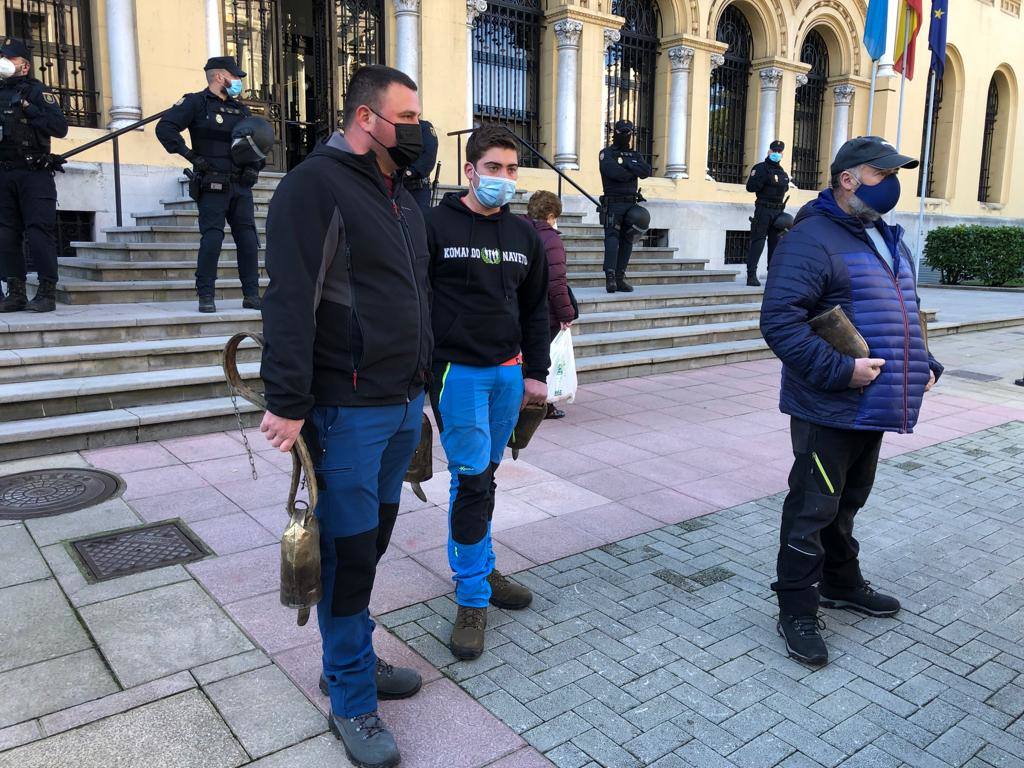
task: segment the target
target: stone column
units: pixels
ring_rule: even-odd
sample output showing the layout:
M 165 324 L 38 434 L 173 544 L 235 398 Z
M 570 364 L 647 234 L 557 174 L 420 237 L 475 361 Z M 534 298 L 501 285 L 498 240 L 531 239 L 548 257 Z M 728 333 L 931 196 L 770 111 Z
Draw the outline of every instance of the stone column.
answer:
M 849 116 L 851 103 L 856 89 L 852 84 L 847 83 L 834 86 L 834 96 L 833 128 L 830 160 L 834 158 L 839 149 L 849 139 Z
M 221 15 L 221 5 L 224 0 L 205 0 L 206 33 L 207 37 L 208 57 L 214 57 L 223 55 L 223 33 Z
M 578 64 L 580 40 L 583 29 L 582 22 L 572 19 L 565 19 L 555 23 L 554 28 L 557 44 L 556 127 L 554 164 L 561 170 L 579 170 L 577 144 Z
M 695 49 L 684 46 L 676 46 L 668 49 L 670 72 L 669 127 L 666 176 L 673 179 L 688 178 L 688 171 L 686 159 L 687 137 L 689 122 L 688 100 L 689 96 L 689 81 Z
M 109 130 L 117 130 L 142 119 L 134 0 L 107 0 L 106 7 L 107 32 L 112 86 Z
M 758 124 L 757 162 L 761 160 L 768 154 L 770 144 L 775 138 L 778 110 L 778 102 L 779 90 L 783 76 L 783 71 L 775 66 L 759 70 L 760 87 L 761 93 L 759 126 Z
M 395 66 L 419 84 L 420 74 L 420 32 L 419 28 L 420 12 L 420 0 L 394 0 L 396 16 L 396 59 Z
M 711 138 L 712 121 L 709 118 L 708 127 L 707 154 L 706 172 L 705 179 L 711 181 L 715 181 L 710 172 L 710 167 L 709 162 L 712 143 Z M 710 76 L 713 76 L 714 70 L 723 65 L 725 61 L 724 55 L 720 53 L 712 53 L 710 57 Z
M 605 76 L 602 73 L 602 88 L 601 123 L 598 127 L 600 139 L 599 144 L 603 148 L 606 144 L 606 132 L 605 126 L 609 123 L 610 116 L 608 113 L 608 88 Z M 619 29 L 604 28 L 603 33 L 604 42 L 603 51 L 602 66 L 605 66 L 608 49 L 612 46 L 618 43 L 621 39 L 621 33 Z
M 487 10 L 487 0 L 466 0 L 467 18 L 467 55 L 466 62 L 467 66 L 466 121 L 466 128 L 474 127 L 474 81 L 473 44 L 475 23 L 477 18 Z

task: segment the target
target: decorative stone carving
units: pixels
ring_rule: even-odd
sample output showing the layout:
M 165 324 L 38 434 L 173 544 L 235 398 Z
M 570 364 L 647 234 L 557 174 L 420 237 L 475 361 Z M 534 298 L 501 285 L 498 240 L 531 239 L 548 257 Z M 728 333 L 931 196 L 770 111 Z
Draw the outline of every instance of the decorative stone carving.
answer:
M 781 84 L 783 77 L 783 71 L 775 67 L 768 68 L 759 70 L 759 76 L 762 90 L 778 90 Z
M 621 32 L 616 29 L 606 29 L 604 31 L 604 49 L 606 50 L 613 45 L 617 43 L 621 40 Z
M 408 13 L 418 13 L 420 8 L 420 0 L 394 0 L 394 4 L 397 15 Z
M 725 63 L 725 58 L 723 54 L 719 53 L 712 53 L 710 57 L 710 63 L 712 72 L 716 69 L 721 66 Z
M 852 103 L 852 99 L 855 93 L 856 89 L 853 85 L 847 83 L 834 86 L 835 106 L 848 106 Z
M 487 10 L 487 0 L 467 0 L 467 25 L 471 27 L 475 24 L 476 19 Z
M 684 46 L 674 46 L 667 51 L 670 63 L 670 68 L 672 72 L 684 70 L 690 70 L 695 52 L 695 49 Z
M 798 88 L 803 86 L 808 83 L 808 78 L 806 74 L 800 73 L 796 75 L 796 82 Z
M 566 46 L 575 47 L 579 46 L 580 39 L 584 24 L 579 21 L 571 19 L 565 19 L 555 23 L 554 30 L 558 46 L 561 47 Z

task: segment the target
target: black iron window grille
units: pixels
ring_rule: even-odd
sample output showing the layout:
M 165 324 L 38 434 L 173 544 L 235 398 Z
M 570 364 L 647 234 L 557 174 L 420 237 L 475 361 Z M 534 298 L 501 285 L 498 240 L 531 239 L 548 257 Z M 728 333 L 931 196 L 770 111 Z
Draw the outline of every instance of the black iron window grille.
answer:
M 730 5 L 724 11 L 717 27 L 716 39 L 729 46 L 724 56 L 724 63 L 714 69 L 711 78 L 709 148 L 708 161 L 709 173 L 715 180 L 725 183 L 743 183 L 746 174 L 744 165 L 747 100 L 751 70 L 753 39 L 749 24 L 741 11 L 734 5 Z
M 738 264 L 745 264 L 750 244 L 750 232 L 748 228 L 747 230 L 726 230 L 724 261 L 725 265 Z
M 8 35 L 23 39 L 30 45 L 32 54 L 32 74 L 57 94 L 70 126 L 98 128 L 100 119 L 93 67 L 91 18 L 88 0 L 4 0 L 5 29 Z
M 505 126 L 535 147 L 540 147 L 539 88 L 542 9 L 539 0 L 495 0 L 488 3 L 487 10 L 477 19 L 473 34 L 473 73 L 474 117 L 476 123 Z M 520 165 L 534 167 L 539 163 L 530 153 L 521 153 Z
M 634 148 L 653 165 L 653 137 L 655 80 L 661 23 L 660 9 L 654 0 L 613 0 L 611 12 L 625 19 L 620 41 L 608 47 L 605 57 L 607 96 L 606 144 L 610 144 L 614 123 L 619 120 L 630 120 L 636 128 Z
M 935 183 L 934 163 L 940 113 L 942 105 L 943 91 L 943 80 L 936 80 L 931 127 L 931 143 L 927 159 L 919 168 L 917 191 L 920 192 L 921 186 L 921 174 L 927 172 L 927 180 L 925 193 L 926 197 L 934 197 Z M 926 109 L 922 129 L 922 152 L 924 152 L 928 133 L 927 102 L 926 100 Z
M 384 0 L 333 0 L 337 43 L 336 60 L 338 91 L 336 106 L 338 114 L 337 121 L 339 125 L 347 84 L 359 66 L 385 63 L 384 10 Z
M 989 85 L 984 122 L 981 162 L 978 197 L 979 202 L 987 203 L 990 199 L 991 169 L 993 151 L 994 135 L 999 113 L 999 106 L 998 87 L 994 76 Z
M 266 112 L 263 116 L 272 121 L 281 119 L 280 107 L 277 103 L 278 84 L 280 80 L 279 39 L 279 15 L 278 0 L 224 0 L 224 21 L 226 44 L 225 53 L 234 57 L 247 76 L 243 82 L 245 89 L 241 97 L 246 103 L 266 105 Z
M 817 189 L 820 181 L 820 157 L 822 118 L 829 68 L 828 50 L 825 41 L 819 33 L 813 30 L 808 33 L 801 50 L 801 61 L 812 66 L 806 74 L 808 82 L 796 89 L 794 144 L 792 154 L 793 181 L 800 189 Z
M 95 213 L 87 211 L 78 211 L 58 210 L 57 215 L 57 235 L 59 255 L 63 257 L 72 257 L 77 255 L 71 244 L 75 242 L 92 242 L 94 238 L 94 231 Z

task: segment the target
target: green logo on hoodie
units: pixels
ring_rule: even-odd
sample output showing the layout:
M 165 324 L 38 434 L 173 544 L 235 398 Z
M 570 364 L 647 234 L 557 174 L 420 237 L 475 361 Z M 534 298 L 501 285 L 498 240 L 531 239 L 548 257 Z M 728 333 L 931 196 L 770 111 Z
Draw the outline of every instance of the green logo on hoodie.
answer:
M 500 250 L 481 249 L 481 260 L 487 264 L 500 264 L 502 259 L 502 254 Z

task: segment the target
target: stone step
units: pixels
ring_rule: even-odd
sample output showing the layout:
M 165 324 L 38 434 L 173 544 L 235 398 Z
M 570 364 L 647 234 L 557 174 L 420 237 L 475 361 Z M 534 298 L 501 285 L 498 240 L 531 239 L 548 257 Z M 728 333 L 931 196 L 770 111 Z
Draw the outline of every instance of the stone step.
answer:
M 667 270 L 630 270 L 627 276 L 628 282 L 636 286 L 670 285 L 690 283 L 706 283 L 735 282 L 737 272 L 697 269 L 689 269 L 684 266 Z M 568 280 L 574 290 L 578 287 L 603 287 L 605 283 L 604 273 L 596 269 L 590 272 L 568 272 Z
M 760 315 L 760 303 L 745 303 L 672 307 L 626 311 L 584 312 L 573 325 L 574 339 L 586 335 L 620 331 L 640 331 L 649 329 L 672 328 L 707 324 L 757 320 Z
M 216 366 L 220 363 L 229 336 L 209 336 L 195 338 L 148 340 L 24 348 L 0 351 L 0 383 L 8 383 L 85 377 L 149 371 Z M 260 354 L 255 342 L 247 341 L 240 345 L 237 358 L 240 363 L 260 361 Z
M 77 256 L 67 258 L 69 263 L 78 259 L 92 261 L 135 262 L 140 263 L 188 261 L 194 264 L 198 256 L 199 242 L 198 234 L 192 241 L 184 242 L 147 243 L 129 242 L 73 242 Z M 224 242 L 221 251 L 221 260 L 234 263 L 237 248 L 233 242 Z M 261 260 L 265 255 L 265 250 L 261 247 L 258 252 Z
M 237 430 L 238 420 L 230 397 L 216 397 L 188 401 L 123 408 L 4 422 L 0 422 L 0 462 L 75 451 L 232 430 Z M 255 426 L 263 414 L 243 399 L 237 404 L 244 427 Z
M 755 303 L 760 304 L 764 289 L 748 287 L 738 282 L 684 283 L 673 285 L 642 286 L 632 293 L 606 293 L 603 287 L 573 289 L 583 313 L 618 312 L 630 312 L 640 310 L 719 305 L 737 303 Z
M 201 367 L 51 379 L 28 382 L 0 383 L 0 422 L 77 414 L 146 405 L 156 405 L 219 397 L 229 394 L 221 365 Z M 259 362 L 239 363 L 239 371 L 243 378 L 258 380 Z
M 241 331 L 259 331 L 263 322 L 259 311 L 242 309 L 239 300 L 225 300 L 218 303 L 218 313 L 202 314 L 197 312 L 195 300 L 178 304 L 170 303 L 150 305 L 109 305 L 93 308 L 59 306 L 56 312 L 33 316 L 29 313 L 15 313 L 0 317 L 0 350 L 11 350 L 138 341 L 230 336 Z
M 163 280 L 100 281 L 69 277 L 60 277 L 57 288 L 57 303 L 72 305 L 139 303 L 181 301 L 187 301 L 195 298 L 195 279 Z M 236 299 L 242 296 L 241 283 L 238 279 L 226 278 L 216 282 L 215 299 Z M 261 278 L 259 282 L 261 292 L 269 283 L 269 279 Z M 29 285 L 37 285 L 37 279 L 31 276 Z
M 630 352 L 671 348 L 679 348 L 739 340 L 762 338 L 757 320 L 738 321 L 684 326 L 675 326 L 592 333 L 585 329 L 578 336 L 574 334 L 573 342 L 577 356 L 590 357 L 600 356 L 607 357 Z
M 708 343 L 682 347 L 632 351 L 615 354 L 577 357 L 576 361 L 578 376 L 581 383 L 603 381 L 662 373 L 773 357 L 773 354 L 761 337 L 748 339 Z

